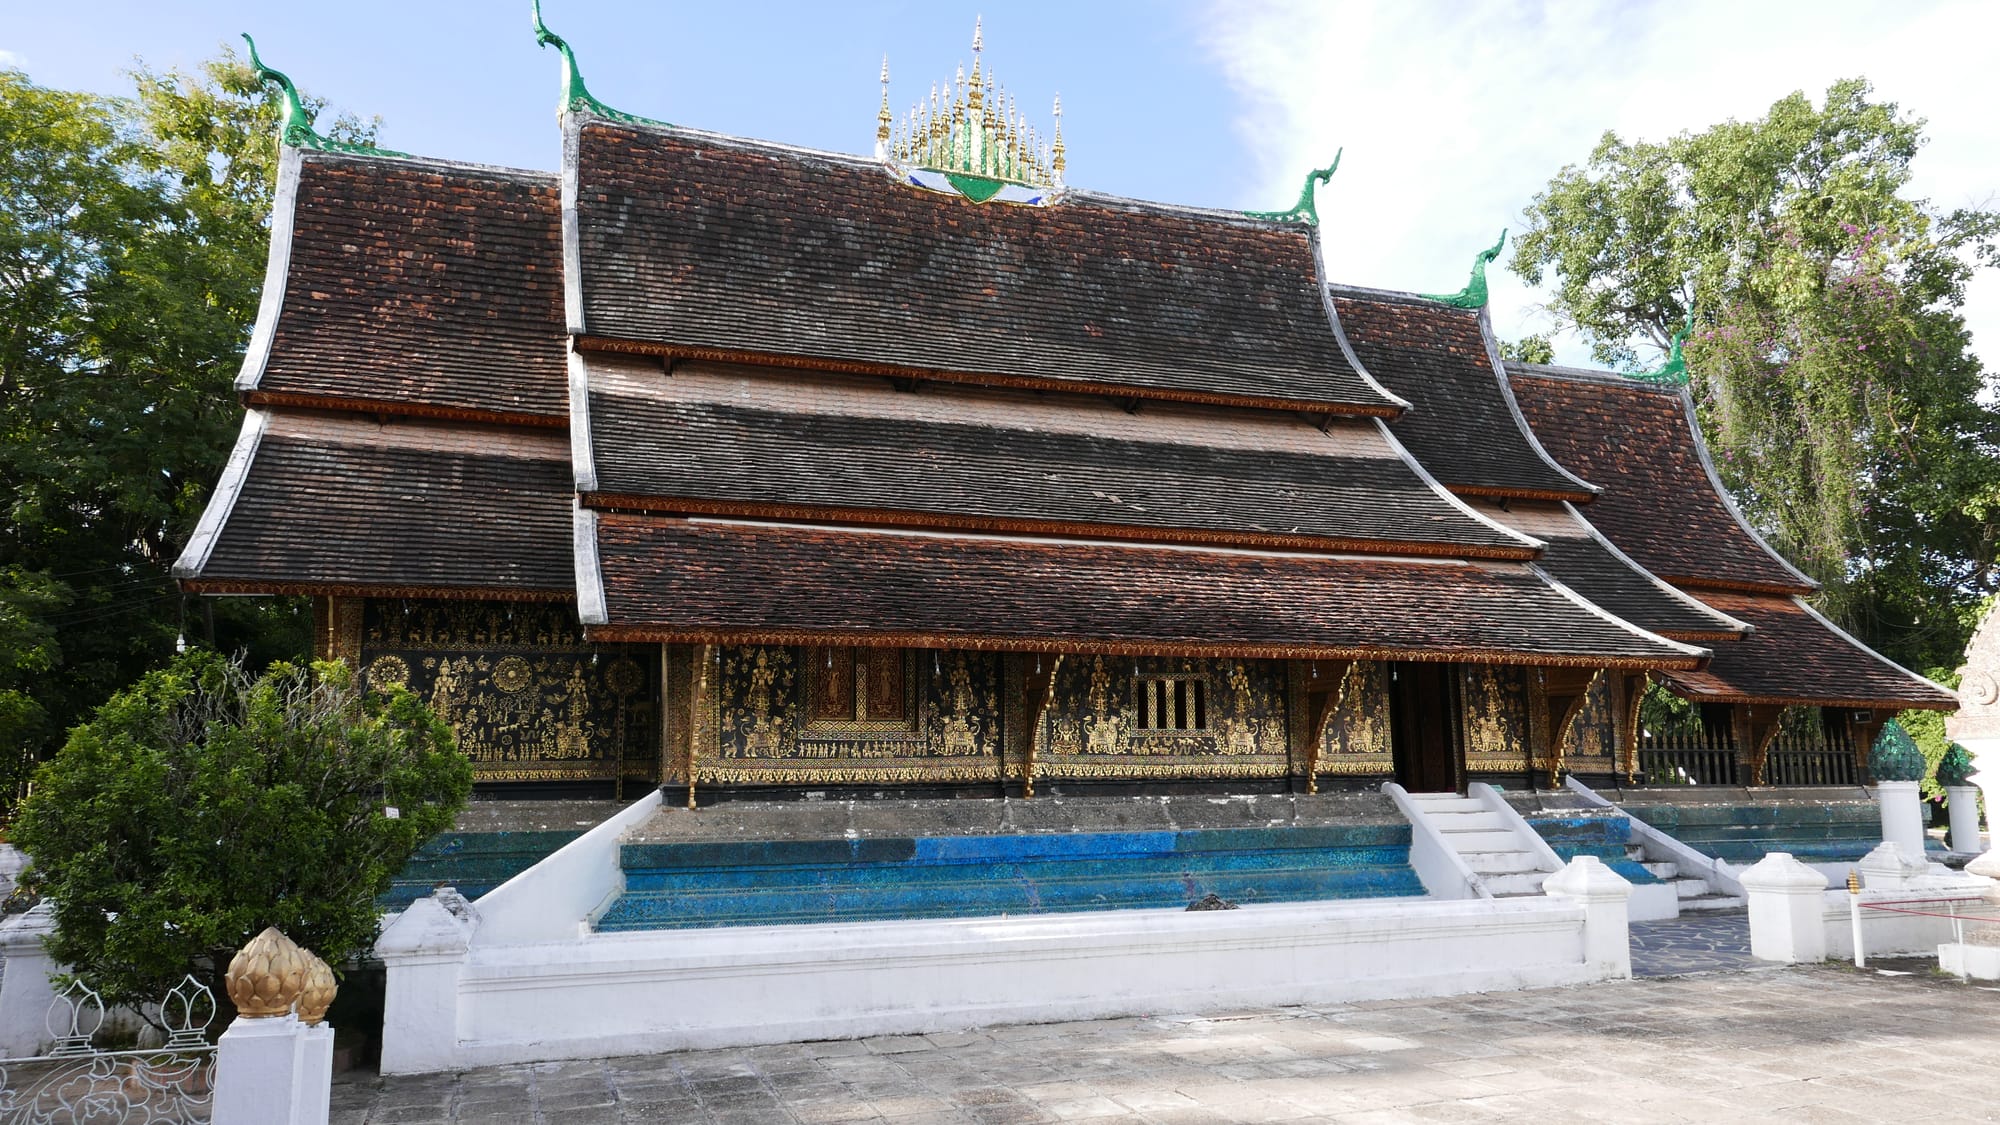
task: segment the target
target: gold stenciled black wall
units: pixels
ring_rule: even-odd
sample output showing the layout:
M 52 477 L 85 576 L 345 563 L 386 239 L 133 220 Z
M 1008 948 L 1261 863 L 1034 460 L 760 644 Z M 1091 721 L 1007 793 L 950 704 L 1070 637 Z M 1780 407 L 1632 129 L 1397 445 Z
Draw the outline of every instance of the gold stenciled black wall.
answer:
M 1614 677 L 1600 674 L 1589 686 L 1582 706 L 1562 743 L 1561 764 L 1573 772 L 1588 774 L 1609 774 L 1616 772 L 1616 697 Z
M 774 646 L 717 646 L 694 658 L 710 660 L 712 667 L 691 669 L 689 683 L 712 682 L 694 736 L 697 784 L 902 784 L 999 780 L 1002 741 L 1002 660 L 996 654 L 913 649 L 900 654 L 908 709 L 905 717 L 859 721 L 813 721 L 806 702 L 813 697 L 814 677 L 829 674 L 831 658 L 827 651 Z
M 1347 669 L 1340 693 L 1340 703 L 1326 729 L 1317 768 L 1321 775 L 1373 776 L 1393 774 L 1394 767 L 1391 743 L 1387 664 L 1374 661 L 1356 661 Z
M 572 607 L 564 604 L 369 600 L 360 612 L 359 663 L 371 686 L 407 685 L 456 731 L 460 748 L 474 763 L 476 780 L 487 782 L 562 782 L 657 776 L 659 745 L 659 652 L 656 646 L 593 645 L 584 639 Z
M 1123 779 L 1284 777 L 1289 770 L 1285 668 L 1280 661 L 1071 655 L 1057 672 L 1054 693 L 1038 743 L 1035 769 L 1038 777 Z M 1145 731 L 1138 728 L 1139 677 L 1147 675 L 1200 675 L 1206 683 L 1208 730 Z
M 1520 667 L 1485 665 L 1464 665 L 1462 673 L 1462 723 L 1466 770 L 1473 772 L 1522 772 L 1529 767 L 1529 748 L 1534 744 L 1530 671 Z

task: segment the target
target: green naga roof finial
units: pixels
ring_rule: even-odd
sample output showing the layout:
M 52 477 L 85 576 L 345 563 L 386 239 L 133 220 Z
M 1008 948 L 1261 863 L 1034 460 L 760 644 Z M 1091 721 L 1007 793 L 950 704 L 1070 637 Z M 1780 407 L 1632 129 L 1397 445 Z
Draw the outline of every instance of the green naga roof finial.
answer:
M 1662 367 L 1650 372 L 1633 373 L 1629 377 L 1639 381 L 1671 386 L 1683 385 L 1690 381 L 1683 353 L 1683 344 L 1694 328 L 1695 310 L 1690 306 L 1684 327 L 1671 338 L 1668 359 Z
M 279 139 L 281 144 L 311 150 L 401 157 L 409 154 L 328 138 L 314 131 L 310 116 L 294 83 L 287 75 L 263 64 L 258 54 L 255 42 L 248 33 L 241 33 L 249 48 L 249 61 L 259 82 L 275 81 L 281 86 L 285 102 L 281 113 Z
M 628 114 L 611 108 L 594 97 L 588 90 L 571 46 L 560 36 L 548 29 L 543 21 L 540 9 L 540 0 L 531 0 L 531 12 L 537 44 L 544 47 L 555 46 L 563 58 L 563 79 L 561 107 L 563 111 L 587 111 L 604 118 L 631 123 L 670 126 L 670 123 Z
M 1468 284 L 1458 293 L 1447 295 L 1423 294 L 1426 299 L 1463 309 L 1480 309 L 1488 303 L 1489 294 L 1485 268 L 1502 252 L 1508 232 L 1503 229 L 1498 240 L 1493 246 L 1479 253 L 1475 260 Z
M 1344 149 L 1337 151 L 1334 160 L 1326 167 L 1314 170 L 1306 176 L 1298 200 L 1291 209 L 1284 211 L 1246 211 L 1245 214 L 1253 218 L 1282 222 L 1299 221 L 1316 226 L 1318 222 L 1315 196 L 1317 184 L 1330 182 L 1331 177 L 1338 168 Z

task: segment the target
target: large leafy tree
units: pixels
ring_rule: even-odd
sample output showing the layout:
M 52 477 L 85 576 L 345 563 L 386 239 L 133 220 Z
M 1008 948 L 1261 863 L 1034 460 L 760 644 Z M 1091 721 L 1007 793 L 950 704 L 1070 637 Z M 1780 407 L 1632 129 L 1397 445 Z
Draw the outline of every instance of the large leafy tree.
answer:
M 230 385 L 253 321 L 261 283 L 276 158 L 277 104 L 228 50 L 195 73 L 138 71 L 131 99 L 40 88 L 19 71 L 0 70 L 0 493 L 7 507 L 0 531 L 0 633 L 25 637 L 28 646 L 0 663 L 0 784 L 114 690 L 172 653 L 179 634 L 266 658 L 304 650 L 305 626 L 296 603 L 263 601 L 204 606 L 194 621 L 167 575 L 224 461 L 239 422 Z M 345 120 L 335 131 L 366 141 L 373 128 Z
M 1981 262 L 1992 263 L 2000 216 L 1977 210 L 1941 212 L 1908 195 L 1911 163 L 1923 142 L 1922 125 L 1855 79 L 1833 84 L 1820 104 L 1794 93 L 1751 122 L 1732 121 L 1660 142 L 1630 142 L 1607 133 L 1584 165 L 1565 167 L 1533 201 L 1512 268 L 1531 284 L 1548 283 L 1557 320 L 1589 341 L 1600 361 L 1635 368 L 1694 317 L 1686 352 L 1697 403 L 1724 479 L 1760 527 L 1826 588 L 1822 607 L 1882 649 L 1917 668 L 1950 666 L 1964 640 L 1963 609 L 2000 585 L 2000 414 L 1978 401 L 1990 378 L 1972 354 L 1960 313 L 1965 281 Z
M 277 664 L 259 677 L 213 653 L 196 650 L 145 676 L 71 731 L 64 748 L 38 770 L 36 790 L 21 806 L 13 835 L 34 861 L 29 884 L 53 904 L 55 931 L 48 940 L 50 954 L 114 1003 L 138 1006 L 161 996 L 190 971 L 208 980 L 218 998 L 228 960 L 252 936 L 272 924 L 336 966 L 372 946 L 378 927 L 375 901 L 419 845 L 450 824 L 470 793 L 471 767 L 447 727 L 407 690 L 365 694 L 345 663 Z

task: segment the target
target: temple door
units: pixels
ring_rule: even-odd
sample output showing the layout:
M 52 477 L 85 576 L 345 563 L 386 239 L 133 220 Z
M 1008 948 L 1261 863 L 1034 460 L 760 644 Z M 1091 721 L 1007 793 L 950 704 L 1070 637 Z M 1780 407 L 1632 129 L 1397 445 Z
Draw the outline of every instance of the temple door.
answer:
M 1455 664 L 1407 662 L 1391 666 L 1392 745 L 1397 782 L 1410 792 L 1455 792 L 1460 788 L 1459 705 Z

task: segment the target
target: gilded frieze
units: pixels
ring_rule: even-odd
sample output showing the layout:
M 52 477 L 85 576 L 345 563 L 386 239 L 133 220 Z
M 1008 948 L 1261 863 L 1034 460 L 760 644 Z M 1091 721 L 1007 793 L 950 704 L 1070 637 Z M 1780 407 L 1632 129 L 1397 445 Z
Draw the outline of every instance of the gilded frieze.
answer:
M 1284 668 L 1278 661 L 1078 656 L 1066 660 L 1057 675 L 1037 763 L 1038 777 L 1090 778 L 1283 777 L 1288 770 Z M 1157 709 L 1155 715 L 1141 715 L 1148 705 Z
M 1527 768 L 1532 729 L 1528 675 L 1527 669 L 1489 665 L 1462 666 L 1462 727 L 1466 769 L 1476 772 L 1519 772 Z
M 800 649 L 771 646 L 721 647 L 714 651 L 713 748 L 696 754 L 699 784 L 886 784 L 978 780 L 999 778 L 1002 660 L 996 655 L 969 652 Z
M 1317 769 L 1321 775 L 1385 775 L 1393 773 L 1387 664 L 1373 661 L 1355 661 L 1348 669 L 1341 687 L 1340 702 L 1326 732 Z
M 452 728 L 481 782 L 614 780 L 622 776 L 656 777 L 659 751 L 659 659 L 657 646 L 593 645 L 585 640 L 569 606 L 535 603 L 370 600 L 361 611 L 358 650 L 362 668 L 370 686 L 404 685 L 426 700 L 435 714 Z

